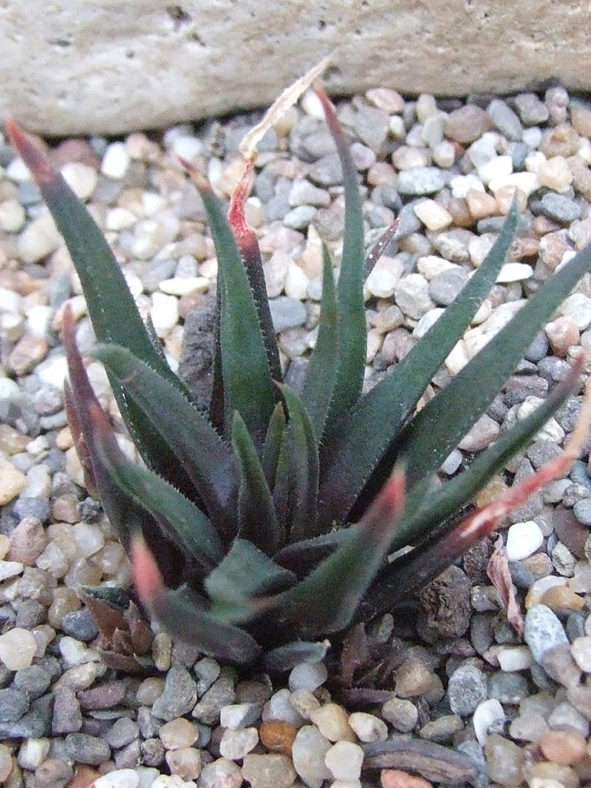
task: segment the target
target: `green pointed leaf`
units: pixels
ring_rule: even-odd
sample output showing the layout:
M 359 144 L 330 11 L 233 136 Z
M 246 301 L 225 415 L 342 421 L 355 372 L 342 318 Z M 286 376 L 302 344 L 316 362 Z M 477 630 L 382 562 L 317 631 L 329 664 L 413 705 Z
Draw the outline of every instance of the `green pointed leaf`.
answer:
M 264 600 L 256 599 L 266 594 L 280 593 L 293 585 L 296 581 L 295 575 L 287 570 L 278 566 L 252 543 L 241 539 L 236 539 L 227 555 L 206 579 L 204 585 L 212 601 L 211 614 L 227 623 L 242 623 L 250 620 L 264 612 Z
M 262 445 L 276 398 L 257 310 L 249 282 L 234 238 L 217 199 L 209 186 L 201 185 L 201 194 L 209 220 L 218 260 L 218 283 L 221 305 L 219 341 L 221 349 L 221 361 L 224 395 L 225 433 L 230 434 L 232 415 L 235 410 L 240 413 L 257 445 Z
M 286 420 L 282 403 L 277 403 L 271 416 L 263 449 L 262 467 L 270 489 L 274 488 L 277 468 L 282 441 L 286 423 Z
M 60 232 L 63 236 L 80 280 L 95 333 L 100 342 L 112 342 L 126 346 L 137 356 L 155 369 L 174 386 L 183 391 L 184 385 L 174 374 L 161 354 L 156 351 L 139 313 L 120 266 L 102 233 L 84 205 L 69 187 L 60 173 L 53 169 L 43 155 L 32 143 L 14 121 L 8 121 L 6 125 L 13 143 L 32 173 Z M 151 434 L 150 426 L 141 412 L 126 400 L 116 381 L 111 381 L 114 394 L 124 420 L 142 456 L 148 465 L 161 472 L 170 462 L 171 458 L 162 442 Z
M 232 429 L 232 443 L 238 463 L 239 482 L 238 501 L 238 524 L 240 538 L 249 540 L 267 554 L 273 554 L 280 546 L 284 537 L 283 531 L 277 518 L 273 499 L 252 439 L 240 414 L 235 411 Z
M 427 333 L 398 365 L 366 395 L 356 405 L 326 436 L 321 452 L 321 470 L 319 497 L 319 517 L 324 529 L 330 528 L 333 522 L 343 521 L 390 445 L 394 441 L 406 419 L 434 375 L 465 330 L 495 281 L 513 239 L 518 218 L 515 204 L 507 217 L 500 235 L 487 257 L 456 298 Z
M 391 546 L 392 551 L 425 536 L 433 528 L 453 515 L 490 481 L 491 477 L 502 470 L 513 456 L 526 447 L 552 415 L 576 389 L 581 371 L 581 362 L 573 366 L 566 377 L 555 387 L 541 404 L 527 417 L 502 434 L 499 438 L 476 457 L 469 468 L 445 483 L 425 499 L 421 484 L 416 484 L 408 495 L 406 512 L 402 518 Z
M 287 623 L 297 623 L 299 630 L 310 636 L 342 630 L 350 621 L 356 608 L 378 571 L 387 552 L 402 511 L 404 494 L 404 474 L 396 469 L 387 484 L 361 521 L 351 537 L 297 585 L 275 598 L 276 614 L 281 621 Z
M 490 404 L 518 363 L 538 332 L 589 268 L 591 261 L 591 247 L 587 247 L 570 260 L 531 297 L 511 320 L 413 419 L 400 436 L 395 452 L 399 456 L 403 456 L 408 464 L 409 486 L 437 469 Z
M 322 103 L 328 126 L 336 145 L 342 169 L 345 194 L 345 218 L 343 248 L 338 285 L 338 324 L 339 352 L 336 384 L 329 414 L 329 423 L 333 424 L 356 403 L 361 393 L 365 368 L 366 346 L 366 327 L 363 297 L 364 239 L 362 211 L 357 172 L 350 155 L 348 144 L 333 107 L 326 93 L 321 88 L 314 88 Z
M 228 519 L 234 512 L 236 489 L 235 465 L 229 448 L 222 441 L 203 414 L 180 392 L 172 386 L 157 372 L 131 354 L 126 348 L 112 345 L 98 345 L 93 353 L 120 383 L 126 393 L 146 415 L 154 431 L 160 434 L 176 458 L 176 463 L 181 465 L 202 498 L 208 514 L 221 530 L 223 524 L 228 528 Z M 179 425 L 179 429 L 171 429 L 171 425 Z
M 359 525 L 355 524 L 311 538 L 298 541 L 287 545 L 277 552 L 273 557 L 274 562 L 292 571 L 301 577 L 307 574 L 325 558 L 333 553 L 338 548 L 352 537 Z
M 338 316 L 332 265 L 327 248 L 323 244 L 323 279 L 320 321 L 316 344 L 307 368 L 305 381 L 301 394 L 302 403 L 309 415 L 318 441 L 320 441 L 324 432 L 327 417 L 333 396 L 337 372 L 338 346 L 337 328 Z
M 288 412 L 288 423 L 285 431 L 289 486 L 288 496 L 289 538 L 293 542 L 317 535 L 317 514 L 318 476 L 319 470 L 316 438 L 311 421 L 298 396 L 288 386 L 280 385 L 279 387 Z
M 103 461 L 114 482 L 137 506 L 147 509 L 156 519 L 165 533 L 169 535 L 193 561 L 193 565 L 204 575 L 210 572 L 222 559 L 224 554 L 222 543 L 210 521 L 197 506 L 154 472 L 131 464 L 121 462 L 122 457 L 111 457 L 107 447 L 101 447 Z
M 246 222 L 245 211 L 245 205 L 250 189 L 251 176 L 254 168 L 255 158 L 249 158 L 245 164 L 245 170 L 232 195 L 230 207 L 228 213 L 228 220 L 244 265 L 258 314 L 271 375 L 274 380 L 281 381 L 282 375 L 279 352 L 275 336 L 275 332 L 270 310 L 262 263 L 262 259 L 256 234 Z
M 215 616 L 199 608 L 189 589 L 182 587 L 174 590 L 165 589 L 150 602 L 151 611 L 169 633 L 183 642 L 196 646 L 203 653 L 214 658 L 240 664 L 249 664 L 259 657 L 261 649 L 251 635 L 239 628 L 218 620 Z

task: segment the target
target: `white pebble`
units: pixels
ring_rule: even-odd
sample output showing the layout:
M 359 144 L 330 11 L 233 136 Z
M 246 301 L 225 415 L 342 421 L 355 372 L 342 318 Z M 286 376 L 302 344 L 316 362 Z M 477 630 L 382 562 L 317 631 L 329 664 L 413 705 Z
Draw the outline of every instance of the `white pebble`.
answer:
M 24 225 L 26 217 L 25 211 L 22 205 L 16 199 L 9 199 L 0 203 L 0 230 L 10 233 L 18 232 Z
M 132 212 L 126 208 L 117 206 L 108 210 L 105 219 L 105 230 L 120 231 L 129 228 L 137 221 L 137 217 Z
M 553 416 L 545 424 L 536 435 L 536 440 L 549 440 L 555 443 L 562 443 L 565 437 L 565 433 L 563 429 Z M 519 407 L 517 411 L 517 418 L 520 422 L 536 410 L 544 402 L 541 398 L 533 396 L 528 396 Z
M 20 493 L 26 487 L 26 476 L 9 461 L 0 456 L 0 505 L 4 505 L 8 503 Z
M 201 276 L 192 276 L 188 277 L 174 277 L 166 280 L 162 280 L 159 284 L 159 289 L 166 294 L 179 297 L 193 292 L 203 293 L 209 290 L 211 283 L 209 279 Z
M 123 178 L 129 166 L 130 158 L 125 145 L 123 142 L 113 142 L 107 148 L 104 154 L 101 165 L 101 173 L 107 177 L 118 180 Z
M 140 785 L 140 778 L 134 769 L 121 769 L 113 771 L 94 780 L 92 784 L 94 788 L 138 788 Z M 150 787 L 155 783 L 150 781 Z
M 30 667 L 37 650 L 37 644 L 33 635 L 29 630 L 19 627 L 15 627 L 0 636 L 0 659 L 9 670 L 14 671 Z
M 152 306 L 150 314 L 156 334 L 160 337 L 163 337 L 177 324 L 179 316 L 178 299 L 174 296 L 158 292 L 152 294 Z
M 471 188 L 481 192 L 485 192 L 485 187 L 480 178 L 473 174 L 455 176 L 449 181 L 453 196 L 459 199 L 465 198 Z
M 323 685 L 329 675 L 325 664 L 321 662 L 316 663 L 302 663 L 294 667 L 290 673 L 288 683 L 290 690 L 305 689 L 312 691 Z
M 49 752 L 50 746 L 50 741 L 46 738 L 31 738 L 24 740 L 19 750 L 17 759 L 20 766 L 25 769 L 32 771 L 36 769 L 46 758 Z
M 21 157 L 16 157 L 10 162 L 6 168 L 6 175 L 9 179 L 19 183 L 28 181 L 33 179 L 32 178 L 30 171 L 24 162 Z
M 57 249 L 60 243 L 60 236 L 58 232 L 54 221 L 49 212 L 43 212 L 29 223 L 18 238 L 17 245 L 17 250 L 20 258 L 26 263 L 35 263 L 46 257 Z
M 574 293 L 568 296 L 557 310 L 558 314 L 570 317 L 576 324 L 579 330 L 583 331 L 587 329 L 591 323 L 591 298 L 582 293 Z
M 203 152 L 203 142 L 199 139 L 193 136 L 178 136 L 173 139 L 171 148 L 174 153 L 185 160 L 191 162 Z
M 87 200 L 93 193 L 96 187 L 98 178 L 95 170 L 91 167 L 80 162 L 69 162 L 61 168 L 61 173 L 68 184 L 80 200 Z
M 527 669 L 533 664 L 533 659 L 528 646 L 516 646 L 504 648 L 498 652 L 497 656 L 499 665 L 504 672 L 515 672 Z
M 494 193 L 507 186 L 517 188 L 524 193 L 528 198 L 532 193 L 540 188 L 540 184 L 537 174 L 525 171 L 512 173 L 508 175 L 503 175 L 495 178 L 489 182 L 489 188 Z
M 515 523 L 508 529 L 506 549 L 507 558 L 510 562 L 521 560 L 533 554 L 540 548 L 543 543 L 543 534 L 538 524 L 533 520 L 523 522 Z
M 531 278 L 533 275 L 533 268 L 527 264 L 515 262 L 510 262 L 503 265 L 497 277 L 496 282 L 500 284 L 520 281 Z
M 17 314 L 21 312 L 23 301 L 22 296 L 12 290 L 7 289 L 9 288 L 0 287 L 0 311 L 4 313 L 5 312 Z
M 489 699 L 481 702 L 476 708 L 473 717 L 473 725 L 477 739 L 480 745 L 484 746 L 488 737 L 488 733 L 491 728 L 496 728 L 505 721 L 505 714 L 502 706 L 497 699 Z
M 571 653 L 573 658 L 581 670 L 587 673 L 591 673 L 591 636 L 580 636 L 582 637 L 575 638 L 571 646 Z
M 359 739 L 364 742 L 381 741 L 385 741 L 388 736 L 388 729 L 386 724 L 380 719 L 374 715 L 363 712 L 354 712 L 349 717 L 349 724 Z
M 59 650 L 66 666 L 67 667 L 77 666 L 89 661 L 89 656 L 94 654 L 98 657 L 97 652 L 91 650 L 83 643 L 70 636 L 63 636 L 59 643 Z
M 337 780 L 346 780 L 346 781 L 359 779 L 364 756 L 363 751 L 360 746 L 354 743 L 345 741 L 339 741 L 332 746 L 326 753 L 325 758 L 326 765 Z
M 247 727 L 234 730 L 229 728 L 225 729 L 219 744 L 219 748 L 221 756 L 230 760 L 240 760 L 258 744 L 259 738 L 257 729 L 253 727 Z
M 43 384 L 57 388 L 61 390 L 68 374 L 67 361 L 65 355 L 53 355 L 41 362 L 35 369 L 35 374 Z
M 50 325 L 53 313 L 53 309 L 48 305 L 39 304 L 33 306 L 27 310 L 26 318 L 27 332 L 30 335 L 39 338 L 43 338 L 47 335 Z
M 104 545 L 104 536 L 99 526 L 80 522 L 74 526 L 73 533 L 81 556 L 86 558 L 98 552 Z
M 315 118 L 323 120 L 325 117 L 321 101 L 317 95 L 313 90 L 308 89 L 304 94 L 301 100 L 300 105 L 304 112 L 308 115 Z
M 513 173 L 513 165 L 511 156 L 505 155 L 501 155 L 493 158 L 478 167 L 478 175 L 485 184 L 488 184 L 496 179 L 505 178 Z
M 24 566 L 21 562 L 0 560 L 0 583 L 12 577 L 19 575 L 23 570 Z
M 293 263 L 289 265 L 285 279 L 284 289 L 287 296 L 301 300 L 305 299 L 307 295 L 307 290 L 310 280 L 303 270 L 299 265 Z

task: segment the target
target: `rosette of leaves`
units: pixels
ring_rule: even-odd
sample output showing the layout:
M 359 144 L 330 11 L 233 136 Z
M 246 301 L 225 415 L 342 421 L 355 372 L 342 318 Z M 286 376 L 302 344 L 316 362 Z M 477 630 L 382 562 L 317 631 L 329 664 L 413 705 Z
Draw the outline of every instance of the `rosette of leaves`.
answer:
M 98 341 L 92 355 L 104 364 L 125 423 L 144 463 L 131 463 L 120 450 L 109 419 L 94 394 L 75 342 L 73 320 L 66 312 L 64 326 L 69 368 L 67 400 L 70 423 L 91 491 L 98 495 L 131 558 L 136 590 L 153 617 L 174 636 L 196 644 L 206 654 L 243 664 L 262 658 L 271 670 L 322 656 L 327 644 L 318 640 L 385 611 L 432 578 L 496 526 L 501 518 L 543 483 L 565 472 L 578 452 L 579 438 L 555 461 L 484 509 L 464 514 L 473 496 L 525 445 L 579 383 L 581 361 L 535 412 L 506 432 L 461 473 L 439 486 L 433 484 L 440 465 L 490 404 L 538 332 L 589 267 L 591 249 L 584 249 L 561 267 L 471 361 L 417 413 L 416 406 L 434 376 L 471 321 L 495 281 L 510 248 L 519 219 L 513 206 L 491 251 L 457 297 L 407 356 L 367 393 L 362 395 L 366 348 L 363 284 L 366 267 L 361 204 L 356 172 L 333 107 L 323 91 L 317 88 L 342 166 L 345 197 L 345 228 L 338 283 L 325 248 L 320 323 L 302 389 L 297 393 L 284 384 L 256 237 L 243 218 L 252 158 L 231 202 L 228 220 L 206 179 L 192 172 L 208 216 L 218 262 L 217 312 L 210 407 L 200 408 L 192 391 L 169 367 L 151 327 L 142 321 L 113 252 L 83 205 L 14 122 L 7 124 L 11 139 L 32 172 L 66 242 L 79 276 Z

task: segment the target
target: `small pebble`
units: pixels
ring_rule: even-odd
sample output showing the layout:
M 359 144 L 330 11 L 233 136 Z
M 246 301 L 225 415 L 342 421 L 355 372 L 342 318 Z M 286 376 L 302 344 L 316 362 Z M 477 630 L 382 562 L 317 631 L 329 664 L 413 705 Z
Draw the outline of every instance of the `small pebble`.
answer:
M 359 779 L 364 756 L 363 751 L 359 745 L 346 741 L 338 741 L 325 753 L 325 762 L 335 779 L 347 781 Z

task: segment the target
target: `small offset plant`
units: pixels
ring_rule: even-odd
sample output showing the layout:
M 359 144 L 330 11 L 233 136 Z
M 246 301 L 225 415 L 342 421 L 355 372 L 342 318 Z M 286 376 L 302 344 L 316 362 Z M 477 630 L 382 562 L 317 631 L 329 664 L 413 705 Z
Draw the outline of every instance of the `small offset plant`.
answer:
M 363 284 L 366 269 L 361 205 L 356 172 L 334 109 L 322 89 L 316 87 L 342 164 L 345 196 L 345 231 L 337 285 L 328 251 L 324 250 L 321 314 L 316 344 L 299 394 L 284 384 L 256 237 L 243 215 L 255 153 L 247 154 L 245 171 L 231 202 L 228 221 L 208 182 L 197 172 L 192 173 L 207 212 L 218 260 L 217 313 L 210 410 L 198 407 L 193 391 L 170 369 L 152 329 L 142 321 L 115 257 L 83 205 L 14 122 L 7 125 L 13 143 L 32 172 L 65 239 L 80 278 L 98 343 L 92 354 L 106 368 L 121 414 L 145 464 L 133 464 L 120 451 L 109 419 L 94 394 L 75 342 L 72 315 L 65 312 L 64 333 L 69 366 L 67 405 L 72 433 L 86 474 L 89 491 L 98 495 L 131 558 L 137 597 L 165 630 L 218 658 L 246 664 L 262 659 L 269 669 L 285 669 L 298 662 L 323 656 L 327 645 L 321 638 L 392 609 L 495 528 L 502 518 L 546 482 L 565 473 L 581 448 L 581 426 L 561 456 L 484 508 L 464 514 L 473 497 L 526 444 L 572 392 L 578 391 L 582 357 L 537 410 L 507 431 L 475 459 L 469 468 L 441 485 L 433 483 L 443 461 L 490 404 L 538 332 L 590 266 L 591 248 L 584 249 L 559 269 L 483 349 L 419 411 L 416 407 L 433 377 L 468 326 L 495 281 L 510 248 L 519 219 L 513 206 L 491 251 L 457 297 L 409 354 L 366 394 L 362 395 L 366 348 Z M 384 242 L 368 258 L 374 263 Z

